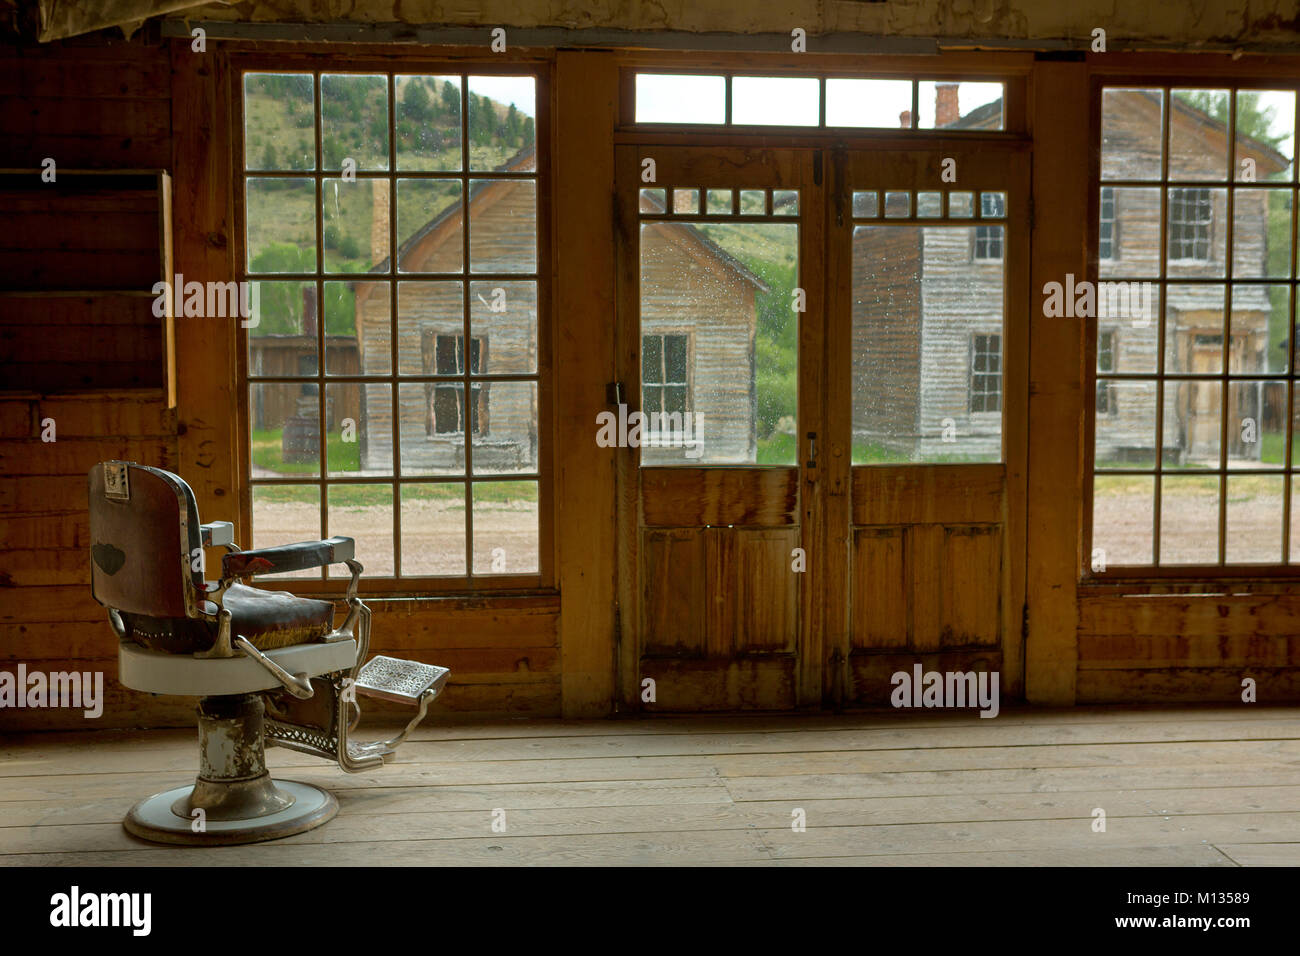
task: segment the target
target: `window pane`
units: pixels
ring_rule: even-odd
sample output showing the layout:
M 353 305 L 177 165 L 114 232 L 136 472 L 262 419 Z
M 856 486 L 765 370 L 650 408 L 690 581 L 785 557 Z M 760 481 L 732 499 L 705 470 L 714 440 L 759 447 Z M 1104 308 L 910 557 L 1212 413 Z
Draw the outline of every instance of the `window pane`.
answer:
M 773 215 L 797 216 L 799 212 L 799 194 L 797 190 L 772 190 Z
M 1227 464 L 1229 468 L 1282 468 L 1285 455 L 1285 438 L 1287 407 L 1287 382 L 1278 380 L 1268 381 L 1230 381 L 1228 387 L 1228 445 Z
M 405 476 L 462 476 L 465 471 L 464 427 L 465 423 L 464 385 L 456 382 L 403 383 L 399 385 L 401 428 L 401 474 Z
M 327 178 L 322 180 L 322 237 L 324 248 L 324 272 L 349 273 L 367 272 L 387 261 L 389 253 L 389 183 L 385 180 L 362 179 L 355 181 Z
M 537 371 L 537 285 L 532 281 L 471 282 L 470 294 L 471 335 L 476 348 L 482 349 L 478 364 L 471 370 L 481 374 L 533 373 Z
M 682 215 L 694 215 L 700 212 L 700 192 L 696 189 L 688 189 L 678 188 L 672 190 L 672 198 L 673 202 L 672 213 Z
M 1101 179 L 1156 180 L 1161 179 L 1163 93 L 1161 89 L 1139 89 L 1107 88 L 1102 91 Z
M 394 577 L 393 489 L 391 485 L 346 484 L 328 486 L 328 526 L 330 535 L 341 535 L 354 538 L 356 559 L 364 566 L 364 574 L 369 577 Z M 326 570 L 329 577 L 349 577 L 350 573 L 345 566 L 335 565 Z
M 1187 277 L 1210 278 L 1223 276 L 1225 271 L 1225 246 L 1226 230 L 1219 225 L 1226 222 L 1227 189 L 1193 188 L 1181 188 L 1168 191 L 1168 274 L 1172 277 Z
M 458 170 L 462 168 L 461 145 L 461 77 L 455 76 L 398 75 L 395 79 L 395 95 L 396 99 L 395 134 L 399 169 L 426 171 Z
M 473 470 L 475 474 L 498 474 L 535 473 L 538 469 L 537 455 L 538 429 L 537 385 L 533 382 L 511 382 L 471 383 L 472 408 L 475 430 L 473 450 Z
M 1190 374 L 1221 374 L 1223 366 L 1223 345 L 1225 301 L 1225 289 L 1223 285 L 1199 284 L 1171 284 L 1166 287 L 1165 330 L 1165 373 Z
M 909 80 L 855 79 L 827 78 L 826 83 L 826 126 L 894 128 L 911 128 L 912 84 Z
M 1234 283 L 1231 292 L 1231 311 L 1232 347 L 1230 357 L 1230 372 L 1252 374 L 1287 371 L 1288 333 L 1290 322 L 1290 287 L 1286 285 L 1247 285 Z
M 534 171 L 536 167 L 535 140 L 535 79 L 531 76 L 471 76 L 468 80 L 469 100 L 468 123 L 470 170 L 487 170 Z
M 248 374 L 252 377 L 312 376 L 316 374 L 318 347 L 316 332 L 315 284 L 307 282 L 281 282 L 254 282 L 254 296 L 258 304 L 257 323 L 248 327 Z
M 1100 282 L 1096 290 L 1099 335 L 1098 340 L 1098 371 L 1131 372 L 1156 372 L 1157 363 L 1160 305 L 1157 284 L 1148 282 Z M 1111 344 L 1110 353 L 1111 368 L 1102 368 L 1103 346 L 1108 340 Z
M 324 283 L 327 358 L 326 375 L 388 374 L 391 368 L 390 339 L 390 285 L 386 282 L 357 282 L 332 281 Z M 365 349 L 363 355 L 358 334 L 359 329 L 364 333 Z
M 1280 189 L 1234 189 L 1233 238 L 1233 278 L 1271 277 L 1286 278 L 1291 275 L 1291 191 Z
M 663 335 L 644 335 L 642 339 L 642 378 L 643 384 L 663 384 L 665 377 L 663 366 Z
M 1282 559 L 1283 476 L 1230 476 L 1227 480 L 1225 559 L 1228 563 L 1279 563 Z
M 536 183 L 532 180 L 472 180 L 471 187 L 469 252 L 471 272 L 486 272 L 532 273 L 537 269 L 537 208 Z
M 1110 565 L 1134 565 L 1151 564 L 1153 559 L 1154 479 L 1140 476 L 1097 476 L 1094 480 L 1093 509 L 1093 554 L 1091 564 L 1098 572 Z
M 1095 467 L 1100 470 L 1111 468 L 1151 468 L 1155 466 L 1156 408 L 1156 383 L 1100 379 L 1097 384 L 1095 439 Z
M 537 483 L 529 481 L 507 481 L 503 482 L 476 482 L 472 484 L 473 520 L 473 571 L 476 575 L 537 573 L 540 568 L 539 525 L 539 496 Z
M 661 123 L 724 124 L 726 104 L 725 78 L 721 76 L 639 73 L 636 77 L 636 123 Z
M 314 78 L 312 74 L 284 74 L 250 73 L 244 75 L 245 168 L 251 170 L 315 170 Z
M 1229 97 L 1228 90 L 1173 89 L 1171 93 L 1169 180 L 1223 180 L 1227 178 L 1228 155 L 1226 137 Z M 1207 129 L 1216 129 L 1217 135 L 1207 135 Z
M 766 194 L 764 190 L 740 190 L 740 215 L 766 215 Z
M 1160 235 L 1161 190 L 1157 188 L 1133 187 L 1115 187 L 1113 191 L 1116 223 L 1113 257 L 1099 262 L 1099 274 L 1101 278 L 1118 277 L 1158 278 L 1161 274 Z
M 466 574 L 466 486 L 461 483 L 423 483 L 400 485 L 402 541 L 401 546 L 401 564 L 403 577 L 422 575 L 460 576 Z
M 732 124 L 745 125 L 815 126 L 819 124 L 819 80 L 813 77 L 757 77 L 733 76 L 732 81 Z
M 874 191 L 853 191 L 852 196 L 852 215 L 856 218 L 876 218 L 879 214 L 879 194 Z
M 385 170 L 389 169 L 388 152 L 388 77 L 381 75 L 323 74 L 321 78 L 321 92 L 323 169 L 341 170 L 345 159 L 353 160 L 357 170 Z
M 317 476 L 320 472 L 319 409 L 317 384 L 305 382 L 299 384 L 250 384 L 250 438 L 251 472 L 254 478 L 296 474 Z
M 422 180 L 398 179 L 397 184 L 398 265 L 401 272 L 427 272 L 442 273 L 459 272 L 463 265 L 461 194 L 461 184 L 454 180 Z M 384 225 L 376 223 L 378 229 Z
M 1295 91 L 1268 91 L 1238 90 L 1237 95 L 1236 140 L 1234 176 L 1239 181 L 1289 181 L 1293 178 Z
M 455 281 L 407 281 L 398 284 L 398 371 L 400 375 L 453 375 L 463 373 L 464 304 L 462 283 Z
M 246 188 L 247 252 L 249 273 L 310 273 L 316 270 L 315 184 L 309 179 L 248 178 Z
M 937 218 L 942 216 L 942 193 L 936 192 L 920 192 L 917 196 L 917 217 L 922 218 Z
M 953 218 L 971 218 L 974 214 L 974 194 L 970 192 L 949 192 L 949 216 Z
M 321 540 L 323 536 L 319 487 L 310 485 L 253 485 L 252 490 L 252 548 L 259 549 L 303 542 Z M 267 581 L 275 581 L 291 578 L 321 578 L 321 570 L 315 568 L 275 575 Z
M 1162 480 L 1160 563 L 1166 565 L 1189 564 L 1216 564 L 1218 560 L 1219 477 L 1215 476 L 1164 476 Z
M 1211 469 L 1220 467 L 1222 390 L 1220 381 L 1165 381 L 1164 386 L 1163 455 L 1165 466 L 1195 469 Z
M 392 473 L 392 401 L 391 386 L 387 383 L 341 383 L 326 385 L 327 443 L 327 476 L 356 476 Z
M 732 211 L 732 190 L 710 189 L 707 193 L 707 213 L 715 215 L 730 215 Z
M 975 229 L 969 227 L 857 226 L 854 231 L 853 346 L 853 463 L 948 461 L 1000 461 L 1001 453 L 1003 273 L 1001 260 L 970 262 Z M 970 370 L 964 375 L 952 375 L 953 368 Z
M 919 129 L 933 129 L 999 130 L 1003 128 L 1003 84 L 994 82 L 962 82 L 942 80 L 938 81 L 920 81 L 918 91 Z
M 690 335 L 690 346 L 668 344 L 671 375 L 681 375 L 692 386 L 666 390 L 661 398 L 665 414 L 686 405 L 685 418 L 646 424 L 664 443 L 641 449 L 641 464 L 722 464 L 727 463 L 794 464 L 797 381 L 797 313 L 790 308 L 798 274 L 798 225 L 794 223 L 720 223 L 653 222 L 641 224 L 641 339 Z
M 885 192 L 885 218 L 908 218 L 911 213 L 911 196 L 909 192 L 898 191 L 900 192 Z

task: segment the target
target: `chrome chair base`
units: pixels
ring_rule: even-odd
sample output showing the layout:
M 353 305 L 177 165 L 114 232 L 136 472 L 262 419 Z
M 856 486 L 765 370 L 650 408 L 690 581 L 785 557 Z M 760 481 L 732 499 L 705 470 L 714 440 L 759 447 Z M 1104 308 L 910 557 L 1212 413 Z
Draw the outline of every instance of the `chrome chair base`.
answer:
M 214 820 L 209 816 L 198 830 L 198 818 L 178 815 L 175 809 L 188 805 L 196 787 L 184 786 L 160 793 L 142 800 L 133 807 L 124 821 L 124 828 L 136 837 L 153 842 L 177 845 L 238 845 L 272 840 L 311 830 L 331 820 L 338 812 L 337 800 L 327 791 L 313 785 L 292 781 L 271 781 L 268 776 L 267 781 L 275 792 L 289 801 L 285 808 L 265 815 Z
M 273 781 L 266 769 L 264 751 L 264 700 L 258 693 L 201 698 L 197 710 L 200 744 L 200 770 L 195 785 L 179 787 L 142 800 L 133 807 L 123 823 L 129 833 L 152 842 L 187 845 L 233 845 L 271 840 L 309 830 L 331 820 L 338 811 L 337 801 L 329 792 L 312 785 L 290 781 Z

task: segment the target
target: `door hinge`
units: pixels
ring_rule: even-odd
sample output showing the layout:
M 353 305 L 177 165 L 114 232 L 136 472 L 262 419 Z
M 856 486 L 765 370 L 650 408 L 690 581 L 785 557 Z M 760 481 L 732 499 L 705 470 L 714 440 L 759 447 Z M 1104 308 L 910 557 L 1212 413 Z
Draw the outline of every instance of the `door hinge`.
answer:
M 821 150 L 817 150 L 814 154 L 813 177 L 814 185 L 821 186 L 823 178 L 823 154 Z

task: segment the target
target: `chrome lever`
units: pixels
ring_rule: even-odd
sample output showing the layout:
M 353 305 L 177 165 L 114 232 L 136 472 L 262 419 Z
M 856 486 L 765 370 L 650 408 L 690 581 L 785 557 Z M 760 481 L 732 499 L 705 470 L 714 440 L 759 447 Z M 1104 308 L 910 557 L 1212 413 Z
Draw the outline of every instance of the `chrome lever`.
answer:
M 314 694 L 314 690 L 306 674 L 292 675 L 277 663 L 259 650 L 242 636 L 236 636 L 233 641 L 234 645 L 267 669 L 282 685 L 290 694 L 299 699 L 310 699 Z

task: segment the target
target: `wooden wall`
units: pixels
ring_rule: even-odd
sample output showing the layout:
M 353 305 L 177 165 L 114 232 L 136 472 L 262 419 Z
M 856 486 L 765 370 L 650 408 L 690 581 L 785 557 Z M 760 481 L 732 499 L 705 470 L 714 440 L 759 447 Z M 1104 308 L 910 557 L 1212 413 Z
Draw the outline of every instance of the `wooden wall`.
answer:
M 178 470 L 194 485 L 203 518 L 239 520 L 240 468 L 231 411 L 237 398 L 230 329 L 196 322 L 179 326 L 178 407 L 169 410 L 163 387 L 161 332 L 145 298 L 117 295 L 39 297 L 0 295 L 0 542 L 0 670 L 22 663 L 41 669 L 104 669 L 108 705 L 98 727 L 189 723 L 189 701 L 132 694 L 117 685 L 112 632 L 89 594 L 84 481 L 89 466 L 105 458 L 130 458 Z M 539 594 L 374 600 L 375 650 L 445 664 L 453 670 L 452 685 L 438 705 L 440 716 L 599 716 L 611 712 L 616 648 L 614 458 L 590 439 L 614 368 L 613 136 L 618 98 L 616 53 L 556 53 L 553 349 L 555 412 L 547 437 L 555 449 L 555 588 Z M 1020 503 L 1028 523 L 1027 697 L 1038 704 L 1238 700 L 1243 676 L 1259 680 L 1261 701 L 1300 700 L 1300 595 L 1288 584 L 1207 584 L 1194 593 L 1161 593 L 1153 586 L 1081 587 L 1084 405 L 1092 331 L 1082 322 L 1045 319 L 1035 299 L 1032 322 L 1029 497 Z M 176 270 L 203 279 L 231 279 L 233 212 L 221 61 L 148 42 L 95 38 L 35 49 L 0 48 L 0 168 L 34 169 L 49 155 L 65 168 L 170 169 L 175 176 Z M 1086 271 L 1088 116 L 1091 63 L 1039 63 L 1032 77 L 1035 213 L 1032 288 Z M 86 720 L 55 710 L 0 713 L 1 727 L 86 727 Z M 86 246 L 53 246 L 86 258 L 115 247 L 116 229 L 95 227 Z M 6 224 L 0 243 L 0 273 L 9 277 L 24 248 Z M 127 206 L 109 209 L 124 224 L 148 211 Z M 41 441 L 41 421 L 56 421 L 57 442 Z M 1221 66 L 1277 75 L 1278 65 L 1232 66 Z M 875 541 L 876 560 L 891 561 L 888 541 Z M 68 287 L 32 272 L 45 288 Z M 124 234 L 142 236 L 143 218 Z M 913 611 L 930 606 L 913 594 Z

